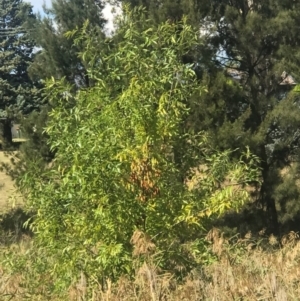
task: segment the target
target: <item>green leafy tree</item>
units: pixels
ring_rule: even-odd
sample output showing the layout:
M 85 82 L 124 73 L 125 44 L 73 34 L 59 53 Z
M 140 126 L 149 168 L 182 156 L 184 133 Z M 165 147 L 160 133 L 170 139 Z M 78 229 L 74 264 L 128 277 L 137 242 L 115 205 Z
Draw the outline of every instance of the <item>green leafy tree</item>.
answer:
M 175 0 L 177 1 L 169 0 L 160 1 L 154 0 L 132 0 L 126 1 L 120 0 L 110 1 L 117 6 L 124 5 L 124 3 L 128 3 L 133 8 L 138 7 L 141 5 L 146 9 L 145 13 L 147 17 L 153 25 L 157 25 L 163 22 L 175 23 L 180 20 L 185 16 L 188 16 L 187 22 L 196 28 L 201 28 L 206 22 L 200 18 L 201 16 L 199 9 L 199 1 L 193 0 Z M 215 51 L 216 50 L 206 43 L 199 43 L 198 45 L 194 45 L 192 49 L 188 49 L 185 53 L 182 58 L 183 63 L 195 64 L 193 67 L 199 79 L 203 74 L 203 69 L 211 68 L 215 67 L 211 63 L 211 59 Z M 123 39 L 116 34 L 115 38 Z M 178 33 L 182 30 L 178 27 Z
M 66 1 L 58 0 L 53 2 L 51 9 L 44 8 L 45 15 L 37 18 L 26 24 L 31 37 L 39 48 L 28 70 L 30 76 L 33 80 L 38 81 L 42 84 L 43 80 L 53 77 L 58 79 L 63 77 L 73 84 L 75 89 L 79 89 L 90 85 L 91 84 L 82 59 L 76 54 L 81 50 L 80 45 L 74 45 L 72 39 L 67 39 L 64 35 L 64 33 L 77 27 L 81 27 L 86 19 L 90 20 L 90 29 L 95 31 L 101 40 L 104 35 L 102 31 L 105 21 L 102 15 L 103 4 L 102 1 L 87 0 L 83 1 Z M 23 134 L 26 136 L 26 143 L 23 143 L 18 154 L 13 154 L 17 157 L 15 166 L 12 169 L 6 166 L 10 174 L 14 177 L 23 173 L 29 164 L 36 163 L 38 168 L 45 169 L 49 163 L 49 160 L 53 159 L 54 151 L 51 151 L 47 142 L 48 135 L 43 131 L 48 121 L 47 111 L 50 111 L 54 104 L 47 103 L 43 94 L 43 90 L 39 90 L 41 99 L 45 100 L 46 104 L 31 114 L 31 116 L 26 116 L 20 120 Z
M 125 39 L 112 49 L 110 40 L 105 44 L 110 53 L 104 48 L 102 56 L 97 35 L 90 32 L 88 24 L 80 31 L 69 33 L 77 43 L 83 43 L 86 49 L 80 54 L 88 68 L 89 77 L 95 81 L 95 86 L 75 92 L 66 80 L 48 80 L 47 87 L 49 100 L 56 103 L 47 128 L 51 148 L 57 150 L 52 166 L 43 172 L 28 168 L 26 174 L 21 180 L 22 190 L 28 202 L 28 207 L 36 212 L 32 226 L 35 233 L 37 246 L 42 247 L 56 263 L 49 272 L 57 273 L 59 279 L 63 277 L 73 280 L 82 272 L 90 285 L 107 277 L 115 279 L 123 273 L 130 274 L 133 268 L 133 256 L 137 254 L 142 261 L 154 252 L 153 260 L 159 267 L 175 272 L 182 269 L 186 272 L 195 264 L 204 262 L 202 254 L 206 250 L 203 238 L 213 219 L 232 209 L 237 210 L 250 197 L 244 188 L 250 180 L 257 180 L 258 171 L 255 167 L 258 159 L 247 152 L 237 161 L 230 161 L 229 152 L 215 153 L 208 147 L 203 133 L 190 133 L 181 126 L 189 112 L 186 102 L 192 93 L 204 93 L 204 87 L 199 84 L 190 65 L 183 64 L 180 58 L 188 47 L 192 47 L 199 42 L 196 31 L 184 20 L 179 24 L 182 30 L 178 36 L 176 24 L 164 23 L 158 26 L 150 26 L 151 22 L 144 18 L 140 8 L 131 12 L 125 10 L 121 19 L 120 33 Z M 183 150 L 178 158 L 178 148 Z M 201 163 L 204 169 L 198 170 Z
M 11 122 L 12 118 L 20 113 L 27 114 L 39 106 L 39 99 L 37 89 L 29 77 L 27 69 L 33 58 L 33 54 L 35 45 L 28 32 L 26 24 L 35 18 L 31 5 L 20 0 L 2 0 L 0 3 L 0 89 L 0 116 L 2 127 L 2 135 L 3 143 L 11 143 L 12 139 L 11 128 Z

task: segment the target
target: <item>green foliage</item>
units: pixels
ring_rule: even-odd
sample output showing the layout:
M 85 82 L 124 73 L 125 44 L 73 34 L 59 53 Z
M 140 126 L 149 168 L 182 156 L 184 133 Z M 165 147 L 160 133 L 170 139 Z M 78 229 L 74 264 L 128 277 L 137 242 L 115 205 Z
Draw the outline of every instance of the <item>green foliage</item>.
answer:
M 48 143 L 48 136 L 45 131 L 45 127 L 47 124 L 49 116 L 50 106 L 42 106 L 39 111 L 34 111 L 30 114 L 22 117 L 20 121 L 22 134 L 25 139 L 20 146 L 17 151 L 10 152 L 10 154 L 13 158 L 9 164 L 0 163 L 5 170 L 11 177 L 14 181 L 15 179 L 18 187 L 18 181 L 26 171 L 29 166 L 35 166 L 36 170 L 42 170 L 48 168 L 54 158 L 55 152 L 50 150 Z
M 90 84 L 85 67 L 80 60 L 76 54 L 81 50 L 79 46 L 75 46 L 72 39 L 67 39 L 64 35 L 66 32 L 82 26 L 85 21 L 89 19 L 91 29 L 98 33 L 99 37 L 103 37 L 102 29 L 105 23 L 102 13 L 104 6 L 103 2 L 99 0 L 81 0 L 71 1 L 57 0 L 52 3 L 51 9 L 44 7 L 45 16 L 39 18 L 30 24 L 31 35 L 36 43 L 41 49 L 36 55 L 29 69 L 30 75 L 32 78 L 37 80 L 50 78 L 52 76 L 58 79 L 64 77 L 69 81 L 78 87 L 89 86 Z
M 175 1 L 169 0 L 160 1 L 154 0 L 132 0 L 126 1 L 120 0 L 116 0 L 115 3 L 125 3 L 129 4 L 133 8 L 137 7 L 141 5 L 147 9 L 146 13 L 149 19 L 155 24 L 159 24 L 166 21 L 175 23 L 181 20 L 184 15 L 186 15 L 190 18 L 186 21 L 196 26 L 199 24 L 200 17 L 199 10 L 199 5 L 198 1 L 192 0 L 179 0 Z
M 209 0 L 199 3 L 202 18 L 208 20 L 206 30 L 211 34 L 207 36 L 209 45 L 217 51 L 214 63 L 219 69 L 207 70 L 204 77 L 209 93 L 197 98 L 192 98 L 190 106 L 194 114 L 190 123 L 192 127 L 198 130 L 208 130 L 215 147 L 220 150 L 241 148 L 245 145 L 249 145 L 251 151 L 261 159 L 262 177 L 262 187 L 260 193 L 260 201 L 267 212 L 268 229 L 278 234 L 279 228 L 277 213 L 281 222 L 288 216 L 283 212 L 289 211 L 289 218 L 296 218 L 298 210 L 291 210 L 291 201 L 297 207 L 295 196 L 283 198 L 281 194 L 276 195 L 277 186 L 282 184 L 283 179 L 279 176 L 281 169 L 290 165 L 299 157 L 299 140 L 298 136 L 299 120 L 299 97 L 291 79 L 291 74 L 296 82 L 299 74 L 299 34 L 298 36 L 299 1 L 292 2 L 280 1 L 266 1 L 262 3 L 258 1 L 213 1 Z M 298 175 L 294 179 L 295 186 Z M 278 213 L 276 208 L 282 208 Z
M 39 16 L 35 19 L 27 22 L 27 28 L 30 33 L 30 38 L 34 40 L 39 49 L 35 54 L 33 60 L 28 69 L 31 78 L 40 83 L 40 88 L 42 88 L 43 80 L 50 77 L 59 78 L 65 77 L 69 82 L 74 83 L 77 89 L 92 84 L 88 78 L 84 64 L 77 54 L 80 49 L 79 45 L 75 47 L 72 40 L 65 37 L 64 33 L 77 27 L 82 25 L 86 19 L 90 20 L 90 29 L 98 33 L 101 38 L 103 37 L 102 29 L 105 22 L 102 16 L 103 5 L 102 1 L 81 0 L 77 1 L 64 1 L 59 0 L 53 1 L 51 9 L 44 8 L 44 17 Z M 19 150 L 18 157 L 13 168 L 6 166 L 10 174 L 14 177 L 21 175 L 28 166 L 35 164 L 36 168 L 45 169 L 53 158 L 54 152 L 50 150 L 47 141 L 47 135 L 44 131 L 48 118 L 48 112 L 53 104 L 49 104 L 45 98 L 42 89 L 39 92 L 40 99 L 48 104 L 45 103 L 29 116 L 24 116 L 19 118 L 22 132 L 26 135 L 26 141 Z
M 229 160 L 230 152 L 218 153 L 208 147 L 204 133 L 188 132 L 182 125 L 189 112 L 187 101 L 192 93 L 204 93 L 205 87 L 199 84 L 190 65 L 182 63 L 181 58 L 189 48 L 198 43 L 197 32 L 184 20 L 177 24 L 163 23 L 140 31 L 138 19 L 150 24 L 143 16 L 143 9 L 138 9 L 131 12 L 125 9 L 122 18 L 123 26 L 119 28 L 119 34 L 124 36 L 123 40 L 112 48 L 109 40 L 104 45 L 107 49 L 98 48 L 99 39 L 89 31 L 88 22 L 81 30 L 70 33 L 77 44 L 86 45 L 80 56 L 88 68 L 88 75 L 95 82 L 95 86 L 75 92 L 65 79 L 57 81 L 53 78 L 47 82 L 48 100 L 55 104 L 46 130 L 51 147 L 56 153 L 52 166 L 42 172 L 30 166 L 20 182 L 22 190 L 28 201 L 28 207 L 36 212 L 31 226 L 36 236 L 36 244 L 56 260 L 49 272 L 57 276 L 58 284 L 62 275 L 71 282 L 83 272 L 90 284 L 107 278 L 116 279 L 123 273 L 132 275 L 134 256 L 142 262 L 149 259 L 159 268 L 185 274 L 196 264 L 210 260 L 203 237 L 214 219 L 231 209 L 237 210 L 250 198 L 244 187 L 250 182 L 258 179 L 257 158 L 246 151 L 238 161 Z M 181 26 L 181 32 L 177 32 L 177 25 Z M 199 171 L 200 165 L 205 169 Z
M 293 197 L 282 198 L 282 194 L 275 195 L 278 187 L 283 182 L 279 175 L 282 168 L 294 163 L 299 157 L 299 105 L 298 86 L 294 86 L 291 79 L 299 81 L 299 1 L 282 1 L 278 0 L 266 1 L 230 1 L 226 0 L 180 1 L 133 0 L 128 2 L 134 7 L 141 3 L 147 7 L 149 16 L 156 25 L 159 19 L 171 22 L 186 13 L 190 21 L 196 27 L 201 28 L 200 32 L 205 40 L 205 47 L 200 43 L 189 51 L 188 61 L 197 63 L 197 75 L 206 85 L 209 93 L 204 93 L 200 96 L 196 93 L 187 101 L 191 112 L 186 125 L 195 131 L 208 131 L 214 146 L 220 150 L 242 148 L 247 144 L 251 151 L 261 158 L 262 184 L 259 200 L 267 212 L 266 225 L 271 232 L 278 233 L 279 227 L 277 212 L 281 221 L 286 220 L 288 215 L 290 220 L 296 219 L 298 210 L 291 209 L 298 207 L 298 200 Z M 294 185 L 298 176 L 295 174 Z M 278 213 L 276 207 L 282 209 Z
M 201 19 L 201 15 L 199 9 L 200 4 L 199 1 L 191 0 L 165 0 L 161 1 L 153 0 L 130 0 L 128 1 L 118 0 L 113 1 L 118 5 L 130 5 L 131 8 L 135 8 L 141 5 L 145 8 L 144 12 L 146 17 L 151 24 L 155 26 L 164 22 L 167 22 L 175 24 L 185 16 L 188 16 L 186 22 L 198 29 L 203 27 L 207 22 Z M 185 53 L 182 57 L 182 62 L 186 64 L 194 64 L 193 68 L 196 73 L 198 78 L 201 78 L 205 70 L 216 68 L 211 60 L 216 51 L 208 41 L 206 42 L 203 38 L 203 42 L 195 44 L 192 48 L 186 49 Z M 118 35 L 118 30 L 114 35 L 114 40 L 122 40 L 122 37 Z M 144 26 L 144 22 L 140 19 L 140 24 L 141 30 Z M 122 26 L 122 23 L 115 22 L 117 28 Z M 177 26 L 178 33 L 181 31 L 180 26 Z

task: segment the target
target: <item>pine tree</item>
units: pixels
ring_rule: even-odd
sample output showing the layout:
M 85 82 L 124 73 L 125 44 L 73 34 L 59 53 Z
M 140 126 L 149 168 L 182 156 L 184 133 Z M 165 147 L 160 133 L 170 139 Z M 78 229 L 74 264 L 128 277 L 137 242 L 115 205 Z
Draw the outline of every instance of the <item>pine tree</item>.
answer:
M 72 39 L 65 38 L 65 33 L 78 27 L 80 28 L 88 18 L 90 27 L 97 32 L 100 38 L 104 38 L 103 29 L 105 22 L 102 13 L 105 4 L 100 0 L 74 0 L 70 1 L 60 0 L 53 1 L 51 9 L 44 7 L 46 17 L 39 17 L 35 23 L 31 24 L 33 38 L 37 44 L 41 49 L 35 58 L 33 63 L 29 69 L 31 77 L 35 79 L 44 79 L 52 77 L 57 78 L 65 77 L 70 82 L 74 84 L 78 87 L 86 87 L 90 85 L 89 79 L 85 67 L 77 55 L 81 50 L 79 46 L 75 47 Z
M 299 78 L 299 24 L 300 1 L 205 1 L 201 2 L 203 17 L 210 21 L 209 26 L 215 30 L 208 43 L 220 51 L 214 61 L 216 66 L 220 68 L 221 72 L 207 74 L 207 82 L 209 94 L 195 100 L 195 105 L 193 121 L 202 129 L 209 129 L 216 146 L 222 149 L 230 148 L 232 149 L 247 145 L 261 158 L 261 165 L 263 182 L 260 193 L 260 201 L 267 210 L 270 230 L 278 233 L 279 225 L 278 221 L 284 221 L 288 217 L 293 220 L 299 213 L 298 198 L 293 194 L 278 193 L 278 187 L 282 187 L 284 180 L 281 175 L 282 168 L 287 168 L 299 155 L 299 145 L 298 130 L 300 121 L 298 93 L 290 92 Z M 298 178 L 295 173 L 294 184 Z
M 36 88 L 33 84 L 28 75 L 27 69 L 33 58 L 33 54 L 35 45 L 29 34 L 28 30 L 26 30 L 26 23 L 35 18 L 32 10 L 32 6 L 20 0 L 1 0 L 0 3 L 0 115 L 2 126 L 2 137 L 4 145 L 12 143 L 11 124 L 12 118 L 20 113 L 27 114 L 39 105 L 39 100 Z

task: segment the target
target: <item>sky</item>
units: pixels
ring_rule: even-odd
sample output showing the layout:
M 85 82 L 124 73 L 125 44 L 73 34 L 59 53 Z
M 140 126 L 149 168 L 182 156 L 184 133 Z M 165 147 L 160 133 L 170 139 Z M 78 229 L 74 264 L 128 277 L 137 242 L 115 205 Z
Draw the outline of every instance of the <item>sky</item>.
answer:
M 43 16 L 43 11 L 42 7 L 44 3 L 45 3 L 47 7 L 50 7 L 52 1 L 50 0 L 26 0 L 26 2 L 30 2 L 33 6 L 33 10 L 35 13 L 40 12 Z M 108 33 L 112 31 L 113 29 L 113 16 L 111 12 L 112 7 L 108 4 L 107 4 L 103 11 L 104 15 L 104 16 L 108 21 L 107 25 L 106 26 L 106 30 Z
M 51 0 L 27 0 L 26 2 L 28 1 L 29 2 L 33 5 L 34 9 L 34 12 L 38 12 L 38 11 L 42 12 L 42 9 L 43 3 L 46 3 L 47 6 L 50 6 L 51 2 Z

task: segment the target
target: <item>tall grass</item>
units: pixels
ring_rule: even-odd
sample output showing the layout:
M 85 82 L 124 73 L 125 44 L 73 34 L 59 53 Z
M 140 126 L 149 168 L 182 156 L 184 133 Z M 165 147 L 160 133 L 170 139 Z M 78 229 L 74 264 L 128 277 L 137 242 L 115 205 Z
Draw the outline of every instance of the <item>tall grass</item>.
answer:
M 34 253 L 31 237 L 25 236 L 17 242 L 3 245 L 0 252 L 2 265 L 0 265 L 0 300 L 7 300 L 64 300 L 77 301 L 81 300 L 106 301 L 110 300 L 129 301 L 164 301 L 168 300 L 181 301 L 186 300 L 190 301 L 209 300 L 215 301 L 236 300 L 268 300 L 277 301 L 300 300 L 300 243 L 298 235 L 293 231 L 279 240 L 273 236 L 267 237 L 260 236 L 254 237 L 249 233 L 243 238 L 236 236 L 230 239 L 225 239 L 218 230 L 213 229 L 206 238 L 211 242 L 211 248 L 219 260 L 208 266 L 201 266 L 193 271 L 181 282 L 176 281 L 173 275 L 161 271 L 149 261 L 145 263 L 137 269 L 135 279 L 122 278 L 116 283 L 112 283 L 108 280 L 104 283 L 93 282 L 93 287 L 89 287 L 88 282 L 83 273 L 78 278 L 67 290 L 59 292 L 51 291 L 51 284 L 53 280 L 46 270 L 38 271 L 31 269 L 30 262 L 19 266 L 14 262 L 8 263 L 8 254 L 12 252 L 21 257 L 29 251 Z M 33 261 L 43 257 L 42 253 L 37 253 L 32 256 Z

